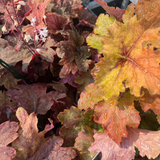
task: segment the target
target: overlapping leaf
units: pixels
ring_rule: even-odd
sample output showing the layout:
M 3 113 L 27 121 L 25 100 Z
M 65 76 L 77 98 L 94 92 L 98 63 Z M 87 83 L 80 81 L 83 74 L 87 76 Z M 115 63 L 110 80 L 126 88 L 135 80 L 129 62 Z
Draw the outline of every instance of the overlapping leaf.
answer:
M 46 20 L 47 24 L 47 28 L 50 33 L 53 34 L 57 34 L 58 32 L 59 31 L 64 29 L 69 22 L 69 19 L 67 17 L 63 17 L 60 15 L 56 13 L 48 13 L 47 16 Z
M 52 91 L 48 93 L 46 93 L 47 87 L 46 87 L 41 84 L 34 84 L 30 85 L 19 85 L 14 88 L 15 89 L 10 89 L 7 93 L 10 98 L 13 102 L 17 102 L 18 103 L 18 107 L 22 107 L 26 109 L 28 113 L 30 113 L 34 112 L 37 114 L 44 114 L 50 109 L 52 105 L 60 99 L 66 97 L 66 95 L 65 93 L 61 93 L 57 91 Z
M 78 17 L 78 13 L 80 13 L 83 7 L 82 6 L 82 1 L 80 0 L 69 0 L 71 1 L 65 0 L 52 0 L 52 2 L 51 7 L 53 11 L 61 15 L 65 16 L 74 17 Z
M 62 41 L 57 44 L 57 53 L 58 57 L 62 58 L 59 63 L 61 65 L 63 65 L 63 69 L 62 67 L 60 74 L 60 77 L 63 78 L 69 74 L 70 72 L 73 74 L 74 74 L 79 70 L 85 72 L 86 72 L 89 67 L 89 64 L 91 60 L 86 59 L 89 58 L 90 54 L 88 51 L 88 47 L 84 45 L 83 46 L 84 40 L 84 38 L 78 34 L 75 30 L 71 30 L 73 31 L 68 31 L 68 41 Z
M 119 146 L 111 139 L 110 138 L 107 133 L 96 133 L 94 136 L 95 141 L 94 142 L 89 149 L 90 152 L 93 153 L 98 153 L 100 150 L 102 153 L 102 159 L 100 160 L 111 160 L 115 159 L 120 160 L 130 160 L 134 159 L 134 157 L 135 153 L 134 148 L 127 139 L 122 141 L 121 146 Z
M 128 135 L 128 140 L 132 142 L 135 147 L 140 151 L 140 154 L 143 158 L 146 155 L 149 159 L 153 158 L 153 159 L 157 157 L 159 155 L 160 147 L 160 131 L 151 131 L 139 129 L 133 129 L 129 128 Z
M 1 160 L 11 159 L 15 157 L 16 155 L 16 150 L 14 148 L 8 147 L 6 146 L 11 143 L 18 137 L 18 133 L 17 133 L 19 126 L 18 128 L 18 123 L 16 122 L 11 122 L 7 121 L 3 123 L 0 126 L 0 154 Z
M 137 21 L 137 16 L 135 15 L 123 23 L 115 21 L 110 28 L 107 29 L 106 36 L 102 36 L 102 38 L 100 34 L 101 39 L 101 43 L 103 46 L 102 52 L 104 56 L 101 60 L 96 66 L 97 71 L 94 72 L 95 80 L 100 89 L 98 89 L 103 91 L 103 96 L 107 99 L 113 96 L 118 96 L 120 92 L 124 92 L 126 88 L 130 88 L 132 94 L 136 96 L 140 96 L 141 92 L 141 87 L 148 89 L 151 94 L 155 94 L 160 92 L 160 82 L 159 71 L 160 73 L 159 62 L 160 59 L 159 54 L 159 50 L 155 49 L 159 46 L 158 40 L 159 42 L 159 28 L 149 29 L 141 25 L 141 21 Z M 108 21 L 112 18 L 106 16 Z M 149 21 L 151 26 L 153 25 L 151 21 Z M 88 38 L 88 42 L 90 45 L 90 41 Z
M 146 155 L 149 159 L 154 158 L 155 158 L 159 155 L 160 143 L 159 145 L 160 139 L 160 135 L 159 131 L 150 131 L 139 129 L 134 129 L 128 128 L 128 136 L 127 138 L 123 138 L 121 145 L 119 146 L 112 140 L 109 137 L 106 133 L 97 133 L 94 135 L 95 141 L 89 149 L 90 152 L 97 152 L 101 151 L 102 153 L 102 160 L 111 160 L 115 159 L 126 160 L 132 160 L 134 157 L 135 152 L 134 149 L 134 145 L 140 151 L 140 155 L 143 157 Z
M 77 137 L 79 132 L 82 131 L 83 127 L 84 126 L 88 126 L 92 128 L 97 128 L 98 130 L 98 126 L 97 124 L 93 122 L 92 117 L 93 119 L 93 110 L 89 110 L 85 112 L 81 111 L 77 108 L 75 107 L 71 107 L 70 110 L 66 110 L 58 115 L 58 118 L 63 125 L 63 126 L 60 130 L 60 134 L 64 139 L 64 146 L 73 146 L 75 142 L 75 138 Z
M 47 132 L 53 128 L 53 125 L 52 125 L 48 127 L 44 130 L 41 132 L 39 132 L 37 126 L 38 120 L 34 112 L 29 115 L 27 113 L 24 108 L 19 107 L 16 113 L 16 115 L 17 117 L 20 122 L 20 127 L 21 127 L 19 131 L 18 130 L 19 135 L 18 139 L 15 140 L 12 145 L 15 150 L 16 148 L 17 153 L 16 160 L 27 159 L 33 156 L 40 147 L 47 142 L 48 138 L 44 138 L 44 136 Z
M 35 25 L 37 29 L 41 29 L 46 28 L 46 26 L 43 20 L 45 13 L 45 9 L 48 5 L 50 2 L 50 0 L 40 1 L 32 0 L 34 1 L 30 0 L 27 0 L 27 3 L 31 10 L 32 11 L 27 18 L 31 23 L 32 21 L 32 19 L 36 18 Z M 32 36 L 30 37 L 34 37 L 34 35 L 35 27 L 31 25 L 28 25 L 23 27 L 23 32 L 26 32 L 26 34 Z
M 102 0 L 94 0 L 101 5 L 109 15 L 114 16 L 117 20 L 122 21 L 122 17 L 125 12 L 125 10 L 124 9 L 116 8 L 116 9 L 113 7 L 109 7 L 106 2 L 105 2 Z
M 83 131 L 82 131 L 78 133 L 78 137 L 75 139 L 75 143 L 74 146 L 79 152 L 79 158 L 82 160 L 90 160 L 91 158 L 90 154 L 89 153 L 88 149 L 94 141 L 93 134 L 94 134 L 94 130 L 88 127 L 83 127 Z
M 48 156 L 48 159 L 52 160 L 61 159 L 65 158 L 65 160 L 70 160 L 76 157 L 76 153 L 71 147 L 69 148 L 65 148 L 60 146 L 63 144 L 63 139 L 59 137 L 55 137 L 51 139 L 50 139 L 46 142 L 45 143 L 36 153 L 30 160 L 39 159 L 47 158 Z
M 7 89 L 9 89 L 17 85 L 17 83 L 19 80 L 15 78 L 14 77 L 11 73 L 2 69 L 1 71 L 0 69 L 0 86 L 5 85 L 3 86 Z
M 138 128 L 141 119 L 139 115 L 139 113 L 134 107 L 134 102 L 133 104 L 134 96 L 126 93 L 127 94 L 123 94 L 119 100 L 115 99 L 108 101 L 102 101 L 95 105 L 94 108 L 95 113 L 94 114 L 94 118 L 95 122 L 102 124 L 104 131 L 108 133 L 108 134 L 116 143 L 120 145 L 121 139 L 123 137 L 127 137 L 127 131 L 126 126 L 129 126 L 134 128 Z M 125 102 L 124 100 L 125 98 Z

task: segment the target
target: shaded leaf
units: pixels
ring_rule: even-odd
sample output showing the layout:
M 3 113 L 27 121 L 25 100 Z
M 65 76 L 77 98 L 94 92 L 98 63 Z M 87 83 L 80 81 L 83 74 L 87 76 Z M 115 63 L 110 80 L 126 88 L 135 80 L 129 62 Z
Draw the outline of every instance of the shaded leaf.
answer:
M 140 102 L 142 108 L 145 112 L 149 110 L 149 109 L 154 110 L 152 111 L 156 114 L 160 114 L 160 106 L 159 108 L 160 102 L 160 96 L 158 95 L 153 95 L 149 94 L 145 89 L 144 92 L 144 96 L 140 98 L 139 102 Z
M 92 145 L 90 144 L 94 142 L 94 140 L 93 136 L 94 132 L 93 129 L 92 129 L 88 127 L 84 127 L 83 129 L 85 130 L 80 132 L 79 131 L 78 136 L 75 140 L 75 142 L 74 147 L 80 152 L 85 153 L 85 152 L 87 153 L 88 148 Z
M 139 129 L 145 129 L 155 131 L 157 131 L 160 126 L 158 122 L 157 123 L 156 115 L 151 111 L 147 111 L 149 112 L 146 112 L 142 114 L 141 115 L 141 121 L 139 127 Z M 158 118 L 158 115 L 157 116 Z
M 63 16 L 76 17 L 78 17 L 78 13 L 79 15 L 83 7 L 82 5 L 82 1 L 80 0 L 69 0 L 71 1 L 66 0 L 62 0 L 56 1 L 58 0 L 52 0 L 52 10 L 57 13 Z
M 47 39 L 44 45 L 41 45 L 43 46 L 37 49 L 37 50 L 43 60 L 46 60 L 48 62 L 53 63 L 54 59 L 54 57 L 56 54 L 56 52 L 50 47 L 53 47 L 56 42 L 52 39 L 51 38 L 47 38 Z
M 46 93 L 47 87 L 46 87 L 41 84 L 33 84 L 31 85 L 19 85 L 17 86 L 13 89 L 8 90 L 7 95 L 11 97 L 9 98 L 13 101 L 18 103 L 18 107 L 22 107 L 26 109 L 28 113 L 30 113 L 34 112 L 37 114 L 45 114 L 51 107 L 54 103 L 55 102 L 59 101 L 57 100 L 66 97 L 66 95 L 65 93 L 61 93 L 57 91 L 52 91 L 48 93 Z
M 79 132 L 77 138 L 75 140 L 74 148 L 78 149 L 77 150 L 78 155 L 81 160 L 91 160 L 91 157 L 89 152 L 88 149 L 94 141 L 93 134 L 94 136 L 94 130 L 90 128 L 85 126 L 84 128 L 83 126 L 83 131 Z
M 33 159 L 39 160 L 47 158 L 50 160 L 54 160 L 59 158 L 59 159 L 64 157 L 66 160 L 70 160 L 74 158 L 76 156 L 76 152 L 71 148 L 67 148 L 61 147 L 63 143 L 63 139 L 59 137 L 55 137 L 51 139 L 50 139 L 46 142 L 45 143 L 36 153 L 30 160 L 35 160 Z
M 14 77 L 10 72 L 4 70 L 0 70 L 0 86 L 5 85 L 3 86 L 7 89 L 9 89 L 16 86 L 18 81 L 21 81 L 15 78 Z
M 90 57 L 90 52 L 89 54 L 88 47 L 84 45 L 83 46 L 84 40 L 84 38 L 78 34 L 76 30 L 67 31 L 69 32 L 64 34 L 67 34 L 68 40 L 66 41 L 62 41 L 57 44 L 57 50 L 56 50 L 58 57 L 62 58 L 59 63 L 59 64 L 64 66 L 63 67 L 61 70 L 60 75 L 61 78 L 65 78 L 63 77 L 66 76 L 71 72 L 73 74 L 74 74 L 79 70 L 85 72 L 88 70 L 89 66 L 89 63 L 92 61 L 90 60 L 86 59 Z
M 91 71 L 89 70 L 86 72 L 80 72 L 78 76 L 75 78 L 75 82 L 80 85 L 78 88 L 78 92 L 80 92 L 84 91 L 85 87 L 91 83 L 95 82 L 94 81 L 93 76 L 92 78 Z
M 26 72 L 29 64 L 32 59 L 32 54 L 27 50 L 29 49 L 21 49 L 20 51 L 16 52 L 15 52 L 13 47 L 11 46 L 7 46 L 7 47 L 2 50 L 1 50 L 0 54 L 0 58 L 8 64 L 11 65 L 15 65 L 17 62 L 22 61 L 23 61 L 22 66 L 23 64 L 22 69 L 22 70 Z M 4 68 L 0 66 L 0 69 Z

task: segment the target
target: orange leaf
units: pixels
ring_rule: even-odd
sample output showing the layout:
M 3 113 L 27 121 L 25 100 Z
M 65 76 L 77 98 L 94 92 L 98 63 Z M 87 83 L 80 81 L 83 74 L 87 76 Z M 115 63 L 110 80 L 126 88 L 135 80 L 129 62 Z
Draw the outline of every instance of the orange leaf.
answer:
M 116 100 L 110 100 L 109 102 L 105 101 L 107 102 L 102 101 L 98 103 L 95 107 L 94 112 L 95 110 L 94 117 L 95 122 L 102 124 L 104 131 L 104 132 L 108 133 L 108 134 L 112 140 L 113 139 L 119 146 L 122 139 L 120 138 L 124 137 L 127 137 L 127 134 L 126 125 L 131 126 L 129 127 L 137 128 L 140 122 L 140 118 L 139 113 L 134 107 L 133 104 L 129 106 L 124 105 L 126 104 L 120 105 L 122 104 L 117 104 Z

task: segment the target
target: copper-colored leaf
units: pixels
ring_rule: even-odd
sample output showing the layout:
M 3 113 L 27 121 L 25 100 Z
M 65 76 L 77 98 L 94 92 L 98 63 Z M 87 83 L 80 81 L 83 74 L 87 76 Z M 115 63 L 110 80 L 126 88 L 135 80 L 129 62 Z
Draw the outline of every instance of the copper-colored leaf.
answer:
M 47 16 L 46 20 L 47 24 L 47 28 L 50 33 L 53 34 L 57 34 L 58 32 L 59 31 L 64 29 L 69 22 L 70 21 L 66 18 L 61 16 L 61 15 L 54 13 L 49 13 L 45 16 Z
M 102 101 L 95 105 L 95 111 L 94 118 L 95 122 L 102 124 L 103 127 L 105 132 L 107 132 L 110 137 L 118 144 L 120 145 L 120 142 L 123 140 L 120 138 L 124 137 L 127 137 L 127 131 L 126 127 L 127 125 L 134 128 L 138 128 L 139 122 L 140 124 L 140 119 L 139 112 L 134 108 L 133 104 L 129 106 L 126 106 L 125 103 L 123 105 L 119 104 L 114 100 L 109 100 L 111 101 L 107 102 Z
M 101 0 L 95 0 L 98 4 L 99 2 L 99 6 L 100 4 L 102 8 L 103 7 L 109 15 L 110 15 L 114 16 L 117 20 L 122 21 L 122 17 L 125 12 L 125 10 L 124 9 L 116 8 L 116 9 L 113 7 L 109 7 L 105 1 Z
M 43 16 L 45 15 L 45 9 L 48 5 L 50 2 L 50 0 L 41 1 L 31 0 L 27 0 L 27 3 L 31 10 L 32 11 L 27 18 L 31 23 L 33 18 L 34 19 L 35 18 L 36 20 L 34 25 L 36 25 L 34 26 L 30 25 L 27 25 L 22 28 L 23 32 L 26 32 L 26 34 L 32 36 L 30 37 L 34 37 L 35 26 L 36 26 L 37 30 L 38 29 L 42 29 L 47 27 L 46 26 L 43 20 Z
M 29 158 L 33 156 L 36 152 L 48 139 L 49 138 L 44 138 L 44 136 L 49 130 L 53 128 L 53 126 L 49 127 L 49 128 L 44 130 L 44 131 L 39 132 L 37 126 L 38 120 L 34 112 L 29 115 L 27 113 L 24 109 L 20 107 L 17 111 L 16 114 L 17 117 L 20 122 L 20 125 L 21 127 L 18 133 L 19 133 L 19 138 L 15 140 L 12 144 L 12 146 L 16 149 L 17 153 L 16 160 L 20 160 Z
M 16 155 L 16 153 L 15 149 L 11 148 L 12 147 L 7 147 L 7 145 L 15 140 L 18 136 L 19 135 L 15 132 L 17 132 L 19 127 L 18 128 L 18 123 L 14 122 L 11 122 L 7 121 L 3 123 L 0 126 L 0 156 L 2 160 L 8 160 L 14 158 Z
M 140 151 L 140 154 L 143 158 L 146 155 L 149 159 L 153 158 L 153 159 L 157 157 L 159 155 L 160 151 L 160 131 L 151 131 L 139 129 L 133 129 L 129 128 L 128 134 L 128 138 L 139 151 Z
M 102 153 L 102 159 L 100 160 L 114 160 L 112 159 L 121 160 L 130 160 L 134 159 L 135 151 L 134 152 L 134 147 L 129 144 L 128 140 L 123 140 L 123 143 L 122 141 L 121 146 L 119 146 L 111 139 L 110 138 L 107 133 L 96 133 L 94 136 L 95 141 L 94 142 L 89 149 L 90 152 L 94 153 L 98 153 L 100 150 Z
M 11 65 L 15 65 L 17 62 L 22 61 L 23 61 L 22 71 L 23 69 L 23 71 L 27 71 L 28 66 L 30 62 L 32 59 L 32 54 L 27 50 L 29 49 L 21 49 L 20 51 L 16 52 L 15 51 L 13 47 L 11 46 L 7 46 L 7 47 L 2 50 L 1 50 L 0 54 L 0 58 L 8 64 Z M 2 68 L 4 68 L 0 66 L 0 70 Z

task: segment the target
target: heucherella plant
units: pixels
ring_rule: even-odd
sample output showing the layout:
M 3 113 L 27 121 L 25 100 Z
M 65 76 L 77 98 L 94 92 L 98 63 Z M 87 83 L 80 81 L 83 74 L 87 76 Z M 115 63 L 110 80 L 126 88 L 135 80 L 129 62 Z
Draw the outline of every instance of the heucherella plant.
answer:
M 106 14 L 101 14 L 98 18 L 88 12 L 88 10 L 82 6 L 82 0 L 0 0 L 0 65 L 0 108 L 0 159 L 4 160 L 8 159 L 19 160 L 25 159 L 34 160 L 57 160 L 61 159 L 70 160 L 92 160 L 97 153 L 101 151 L 102 155 L 101 160 L 130 160 L 144 157 L 146 159 L 158 159 L 160 152 L 160 57 L 160 0 L 141 0 L 135 4 L 130 4 L 126 10 L 112 7 L 109 7 L 103 0 L 95 0 L 106 10 Z
M 102 0 L 95 0 L 103 5 L 102 6 L 110 15 L 101 14 L 98 18 L 93 33 L 87 37 L 87 43 L 92 47 L 97 49 L 103 56 L 92 71 L 95 82 L 88 85 L 82 93 L 78 102 L 78 108 L 82 110 L 86 110 L 90 108 L 94 110 L 94 121 L 100 124 L 102 124 L 104 133 L 97 133 L 94 135 L 95 141 L 89 149 L 92 152 L 102 151 L 103 160 L 108 159 L 133 159 L 135 154 L 134 147 L 136 147 L 139 151 L 141 156 L 146 156 L 149 158 L 156 158 L 160 152 L 160 131 L 154 128 L 155 123 L 151 126 L 146 128 L 143 125 L 143 121 L 144 115 L 148 114 L 148 112 L 156 115 L 157 120 L 160 124 L 159 114 L 160 114 L 159 102 L 160 88 L 160 50 L 159 52 L 160 45 L 159 41 L 160 37 L 160 30 L 159 17 L 160 13 L 159 9 L 160 5 L 160 0 L 143 0 L 139 1 L 135 6 L 131 3 L 121 17 L 117 17 L 122 10 L 116 10 L 110 9 Z M 104 148 L 104 140 L 106 145 Z M 149 130 L 144 130 L 149 128 Z

